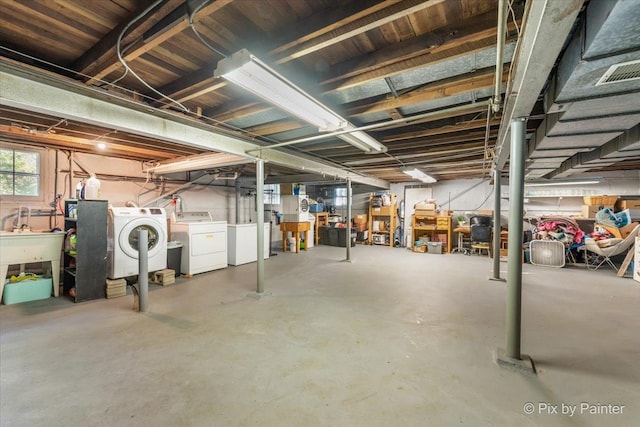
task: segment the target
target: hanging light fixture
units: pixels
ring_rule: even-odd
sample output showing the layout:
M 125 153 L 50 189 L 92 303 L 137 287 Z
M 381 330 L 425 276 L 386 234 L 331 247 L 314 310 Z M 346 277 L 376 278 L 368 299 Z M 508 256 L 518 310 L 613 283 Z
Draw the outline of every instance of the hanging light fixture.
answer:
M 239 86 L 272 104 L 284 110 L 306 122 L 315 126 L 322 132 L 328 132 L 340 130 L 354 129 L 351 133 L 338 135 L 339 138 L 368 153 L 382 153 L 386 151 L 386 147 L 363 131 L 357 131 L 355 127 L 345 119 L 318 101 L 246 50 L 243 49 L 219 61 L 213 76 L 223 78 Z
M 415 169 L 411 169 L 403 170 L 403 174 L 404 173 L 408 175 L 417 180 L 419 180 L 423 182 L 424 183 L 434 183 L 438 181 L 433 177 L 419 170 L 414 168 Z

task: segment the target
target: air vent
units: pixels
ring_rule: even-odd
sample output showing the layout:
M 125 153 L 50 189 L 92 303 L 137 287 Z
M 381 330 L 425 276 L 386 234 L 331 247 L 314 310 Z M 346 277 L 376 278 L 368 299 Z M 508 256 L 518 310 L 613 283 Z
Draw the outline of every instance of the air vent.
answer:
M 640 79 L 640 60 L 633 61 L 612 65 L 596 84 L 596 85 L 600 85 L 612 83 L 623 82 Z

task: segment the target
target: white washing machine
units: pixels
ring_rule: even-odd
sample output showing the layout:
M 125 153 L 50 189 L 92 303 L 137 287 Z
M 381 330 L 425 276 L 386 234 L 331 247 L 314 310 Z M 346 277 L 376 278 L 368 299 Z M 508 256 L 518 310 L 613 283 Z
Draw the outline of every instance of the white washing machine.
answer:
M 180 241 L 183 245 L 181 259 L 181 273 L 191 275 L 228 267 L 227 242 L 227 221 L 213 221 L 209 212 L 184 212 L 172 214 L 170 229 L 171 240 Z
M 114 279 L 137 275 L 139 271 L 138 250 L 138 232 L 141 228 L 148 230 L 148 272 L 165 269 L 167 264 L 167 225 L 165 209 L 159 208 L 110 207 L 109 211 L 108 232 L 107 277 Z

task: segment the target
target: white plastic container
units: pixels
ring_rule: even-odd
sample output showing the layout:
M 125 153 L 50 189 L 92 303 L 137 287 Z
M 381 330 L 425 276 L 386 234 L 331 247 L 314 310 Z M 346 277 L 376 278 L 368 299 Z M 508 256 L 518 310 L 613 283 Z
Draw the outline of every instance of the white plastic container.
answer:
M 87 180 L 85 188 L 85 199 L 90 200 L 94 200 L 99 199 L 100 185 L 100 181 L 94 176 L 96 175 L 91 174 L 91 177 Z
M 296 252 L 296 239 L 293 237 L 289 237 L 287 238 L 288 250 L 291 252 Z

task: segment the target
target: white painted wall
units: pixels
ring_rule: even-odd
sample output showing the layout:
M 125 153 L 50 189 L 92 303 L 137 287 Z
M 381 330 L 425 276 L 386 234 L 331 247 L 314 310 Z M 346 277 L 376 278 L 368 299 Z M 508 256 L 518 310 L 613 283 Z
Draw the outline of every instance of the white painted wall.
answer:
M 89 172 L 115 176 L 101 179 L 101 196 L 115 206 L 122 206 L 128 201 L 133 201 L 142 207 L 165 193 L 169 194 L 179 184 L 168 184 L 163 187 L 143 181 L 145 175 L 139 162 L 86 154 L 74 154 L 80 162 Z M 530 216 L 554 213 L 569 215 L 579 215 L 583 203 L 582 194 L 608 194 L 640 197 L 640 170 L 597 174 L 605 179 L 601 184 L 577 187 L 573 186 L 535 188 L 536 192 L 546 197 L 527 197 L 524 208 Z M 63 194 L 63 198 L 70 198 L 68 173 L 69 163 L 65 153 L 58 151 L 58 186 L 54 188 L 56 150 L 38 150 L 41 154 L 43 196 L 30 199 L 15 200 L 0 196 L 0 216 L 3 220 L 2 229 L 10 230 L 19 206 L 46 210 L 56 194 Z M 457 213 L 472 212 L 482 209 L 493 210 L 493 189 L 488 180 L 473 179 L 440 182 L 428 185 L 432 190 L 433 196 L 444 210 L 453 210 Z M 211 181 L 211 186 L 197 185 L 179 193 L 182 198 L 184 211 L 209 211 L 215 219 L 235 223 L 235 181 Z M 240 206 L 240 223 L 256 222 L 255 197 L 250 190 L 255 188 L 255 179 L 248 177 L 243 179 Z M 356 189 L 353 199 L 353 214 L 368 213 L 369 192 L 360 192 Z M 31 222 L 32 228 L 49 229 L 49 217 L 32 217 Z M 508 185 L 504 184 L 502 188 L 502 210 L 505 219 L 508 211 Z M 390 190 L 401 201 L 404 196 L 404 184 L 392 184 Z M 175 209 L 170 200 L 160 199 L 152 204 L 167 208 L 168 215 Z M 273 242 L 281 241 L 281 236 L 273 217 Z M 57 216 L 51 226 L 63 227 L 62 216 Z M 346 208 L 337 210 L 337 214 L 346 216 Z M 118 176 L 136 177 L 143 180 L 123 179 Z M 71 186 L 73 190 L 78 180 L 74 178 Z M 270 221 L 268 210 L 265 215 L 265 221 Z M 209 178 L 203 178 L 202 182 L 207 183 Z M 6 146 L 22 147 L 3 143 Z M 281 207 L 271 206 L 276 211 Z M 526 191 L 533 191 L 529 186 Z M 80 169 L 74 165 L 74 170 Z

